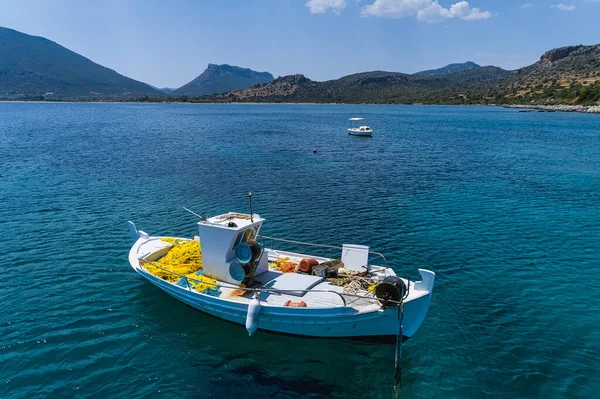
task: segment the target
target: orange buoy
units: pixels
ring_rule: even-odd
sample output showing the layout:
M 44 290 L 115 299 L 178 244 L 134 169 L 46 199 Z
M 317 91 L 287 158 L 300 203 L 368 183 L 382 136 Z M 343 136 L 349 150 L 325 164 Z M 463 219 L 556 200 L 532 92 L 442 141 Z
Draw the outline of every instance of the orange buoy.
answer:
M 284 304 L 284 307 L 307 307 L 307 305 L 304 301 L 296 302 L 292 302 L 291 300 L 287 300 Z
M 299 265 L 299 269 L 303 272 L 311 275 L 313 267 L 319 264 L 319 263 L 316 259 L 312 258 L 304 258 L 300 260 Z

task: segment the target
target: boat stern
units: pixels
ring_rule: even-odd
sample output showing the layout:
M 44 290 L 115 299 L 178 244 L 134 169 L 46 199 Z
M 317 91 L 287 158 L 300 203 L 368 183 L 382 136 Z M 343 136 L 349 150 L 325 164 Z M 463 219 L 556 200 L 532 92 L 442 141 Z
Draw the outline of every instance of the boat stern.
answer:
M 420 327 L 424 320 L 428 312 L 430 306 L 435 279 L 435 273 L 432 271 L 424 269 L 418 269 L 421 276 L 421 281 L 415 282 L 409 295 L 405 303 L 404 336 L 407 338 L 411 337 Z

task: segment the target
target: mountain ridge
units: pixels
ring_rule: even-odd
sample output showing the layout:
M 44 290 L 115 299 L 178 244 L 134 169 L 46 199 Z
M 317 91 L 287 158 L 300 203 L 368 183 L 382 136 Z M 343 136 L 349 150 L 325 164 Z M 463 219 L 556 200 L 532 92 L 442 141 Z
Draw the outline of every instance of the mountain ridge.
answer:
M 209 63 L 207 68 L 198 76 L 191 81 L 170 93 L 171 95 L 188 96 L 207 95 L 232 91 L 251 87 L 256 84 L 267 83 L 274 80 L 273 75 L 267 72 L 258 72 L 248 68 L 244 68 L 227 64 L 220 64 L 220 65 Z
M 399 72 L 381 71 L 361 72 L 326 81 L 314 81 L 301 74 L 283 76 L 276 79 L 269 73 L 223 64 L 209 64 L 203 73 L 187 84 L 171 92 L 169 88 L 157 88 L 122 75 L 43 37 L 33 36 L 0 26 L 0 100 L 141 101 L 232 102 L 281 102 L 411 104 L 415 103 L 434 104 L 476 104 L 589 105 L 600 104 L 600 44 L 567 46 L 548 50 L 534 64 L 512 71 L 493 66 L 480 66 L 470 61 L 460 64 L 450 64 L 441 68 L 409 74 Z
M 452 63 L 440 68 L 427 70 L 414 73 L 413 75 L 440 75 L 449 74 L 457 72 L 480 68 L 481 66 L 471 61 L 469 61 L 462 63 Z
M 71 98 L 136 98 L 142 96 L 161 96 L 161 92 L 144 83 L 124 76 L 66 48 L 57 43 L 43 37 L 30 35 L 0 26 L 0 98 L 48 98 L 52 99 Z
M 551 105 L 591 105 L 600 104 L 600 44 L 561 47 L 545 52 L 536 63 L 511 72 L 494 66 L 477 67 L 450 73 L 434 74 L 406 74 L 397 72 L 377 71 L 358 73 L 323 82 L 313 81 L 301 75 L 303 79 L 278 78 L 278 87 L 268 83 L 257 88 L 234 91 L 220 95 L 197 99 L 201 101 L 309 102 L 404 104 L 422 103 L 429 104 L 512 104 Z M 281 82 L 288 82 L 285 87 Z M 284 87 L 284 92 L 278 89 Z
M 338 79 L 320 82 L 311 80 L 303 75 L 292 75 L 277 78 L 272 82 L 241 90 L 206 97 L 205 99 L 214 101 L 253 102 L 267 101 L 272 102 L 369 103 L 425 103 L 456 102 L 455 98 L 462 91 L 468 89 L 482 94 L 494 88 L 513 73 L 497 67 L 483 67 L 470 70 L 441 75 L 413 75 L 397 72 L 380 71 L 364 72 L 345 76 Z

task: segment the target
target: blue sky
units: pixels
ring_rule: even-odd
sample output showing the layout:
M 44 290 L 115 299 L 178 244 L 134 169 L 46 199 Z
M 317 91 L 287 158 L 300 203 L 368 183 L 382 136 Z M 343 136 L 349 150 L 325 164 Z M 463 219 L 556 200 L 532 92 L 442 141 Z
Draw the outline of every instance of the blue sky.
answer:
M 350 73 L 374 70 L 384 70 L 410 73 L 451 63 L 471 60 L 484 65 L 492 64 L 511 70 L 533 63 L 548 49 L 566 45 L 600 43 L 600 0 L 468 0 L 225 0 L 116 0 L 94 1 L 64 0 L 0 0 L 0 25 L 27 33 L 46 37 L 124 75 L 161 87 L 179 87 L 200 74 L 209 63 L 227 63 L 272 73 L 276 76 L 299 73 L 316 80 L 334 79 Z

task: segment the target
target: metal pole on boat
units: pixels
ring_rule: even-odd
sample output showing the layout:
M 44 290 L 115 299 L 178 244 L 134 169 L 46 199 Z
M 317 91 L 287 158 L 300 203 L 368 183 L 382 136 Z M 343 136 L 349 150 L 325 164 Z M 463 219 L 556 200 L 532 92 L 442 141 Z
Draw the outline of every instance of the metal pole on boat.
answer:
M 402 359 L 402 351 L 403 329 L 403 315 L 404 311 L 403 307 L 404 295 L 403 291 L 398 306 L 398 327 L 396 339 L 395 362 L 394 375 L 395 385 L 398 389 L 401 385 Z
M 194 215 L 203 220 L 204 218 L 204 217 L 194 212 L 187 208 L 182 206 L 183 209 L 189 212 Z
M 250 212 L 251 222 L 253 222 L 253 218 L 252 203 L 252 192 L 249 192 L 248 195 L 250 207 Z

